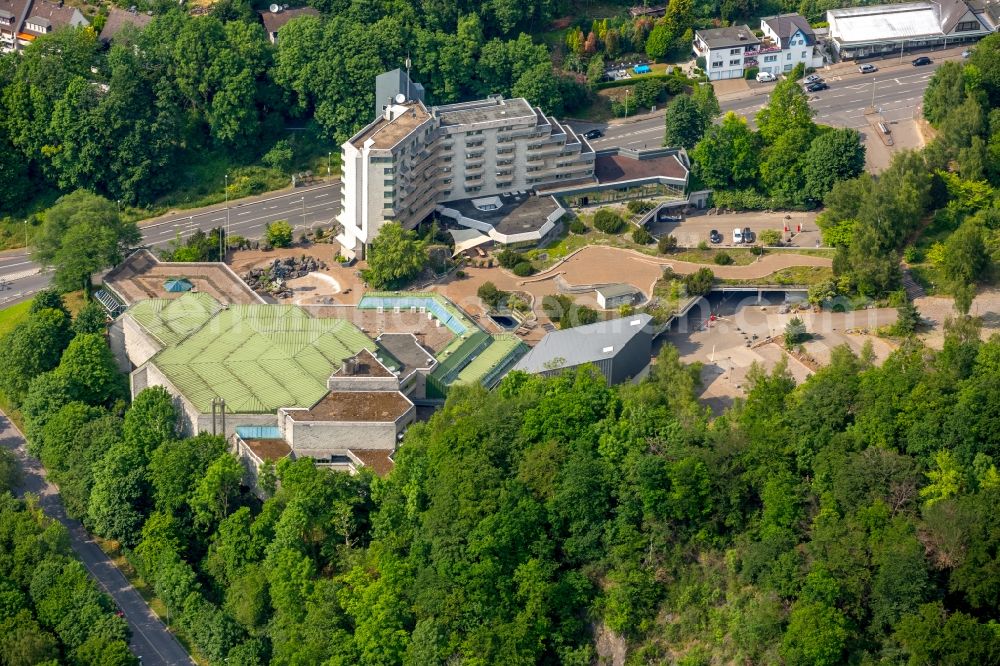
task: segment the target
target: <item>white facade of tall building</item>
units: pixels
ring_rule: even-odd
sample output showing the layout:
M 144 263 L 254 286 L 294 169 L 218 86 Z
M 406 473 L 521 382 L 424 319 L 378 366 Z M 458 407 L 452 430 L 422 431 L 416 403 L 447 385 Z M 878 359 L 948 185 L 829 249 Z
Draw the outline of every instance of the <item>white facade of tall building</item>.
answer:
M 443 202 L 521 192 L 568 183 L 594 181 L 594 151 L 587 141 L 522 98 L 510 99 L 492 96 L 484 100 L 427 108 L 419 101 L 406 101 L 401 97 L 386 106 L 383 114 L 342 145 L 342 211 L 338 218 L 344 230 L 337 239 L 350 252 L 361 254 L 386 221 L 396 221 L 408 228 L 414 228 Z

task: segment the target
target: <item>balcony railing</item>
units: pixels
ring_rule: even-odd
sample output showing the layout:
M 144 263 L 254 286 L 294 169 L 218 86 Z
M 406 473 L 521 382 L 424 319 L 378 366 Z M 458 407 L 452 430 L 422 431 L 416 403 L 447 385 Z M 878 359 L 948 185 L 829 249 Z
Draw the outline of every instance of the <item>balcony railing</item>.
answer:
M 775 46 L 763 47 L 755 50 L 748 50 L 744 52 L 744 57 L 751 57 L 766 53 L 780 52 L 782 50 L 780 46 Z

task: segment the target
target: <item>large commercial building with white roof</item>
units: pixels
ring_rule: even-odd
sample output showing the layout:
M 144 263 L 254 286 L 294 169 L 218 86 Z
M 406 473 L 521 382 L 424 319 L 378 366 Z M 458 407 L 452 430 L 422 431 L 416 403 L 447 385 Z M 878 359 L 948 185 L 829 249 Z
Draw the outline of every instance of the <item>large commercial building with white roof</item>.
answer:
M 828 10 L 829 41 L 838 59 L 845 60 L 922 49 L 974 41 L 994 31 L 997 27 L 986 3 L 961 0 L 925 0 L 916 2 Z

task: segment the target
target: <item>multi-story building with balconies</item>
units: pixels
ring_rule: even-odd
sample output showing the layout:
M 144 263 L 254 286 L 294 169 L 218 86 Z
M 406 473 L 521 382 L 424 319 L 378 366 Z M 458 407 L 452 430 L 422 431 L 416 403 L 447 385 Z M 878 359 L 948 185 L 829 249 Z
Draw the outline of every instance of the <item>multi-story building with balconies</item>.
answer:
M 756 66 L 753 54 L 759 52 L 761 40 L 757 38 L 746 24 L 735 26 L 706 30 L 700 30 L 695 33 L 693 48 L 696 57 L 704 59 L 706 73 L 710 80 L 732 79 L 744 77 L 744 68 Z
M 815 62 L 815 34 L 804 17 L 797 14 L 786 14 L 761 19 L 761 32 L 763 36 L 759 38 L 745 25 L 697 31 L 693 44 L 694 55 L 705 59 L 705 70 L 710 80 L 743 78 L 746 70 L 754 68 L 777 76 L 790 71 L 800 62 L 807 67 L 818 67 L 822 62 Z
M 360 254 L 388 219 L 412 229 L 443 203 L 466 199 L 482 199 L 510 195 L 524 195 L 538 188 L 558 184 L 594 182 L 594 150 L 584 138 L 521 98 L 505 99 L 498 95 L 477 101 L 429 107 L 400 93 L 386 106 L 382 115 L 342 145 L 342 211 L 338 219 L 344 230 L 338 239 L 346 250 Z
M 816 62 L 815 50 L 816 38 L 814 32 L 805 18 L 797 14 L 785 14 L 761 19 L 761 29 L 764 36 L 761 44 L 756 53 L 751 52 L 746 54 L 747 67 L 755 66 L 761 71 L 777 75 L 791 71 L 799 63 L 803 63 L 805 67 L 815 67 L 823 64 Z M 750 59 L 756 60 L 755 64 L 748 63 Z

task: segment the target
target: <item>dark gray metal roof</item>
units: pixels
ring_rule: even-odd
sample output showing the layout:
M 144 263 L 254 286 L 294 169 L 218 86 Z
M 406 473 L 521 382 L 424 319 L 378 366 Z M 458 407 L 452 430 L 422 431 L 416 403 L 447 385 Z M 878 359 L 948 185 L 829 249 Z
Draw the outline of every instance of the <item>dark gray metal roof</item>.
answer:
M 782 47 L 786 47 L 789 39 L 798 31 L 802 32 L 808 45 L 814 44 L 815 40 L 815 33 L 805 18 L 798 14 L 786 14 L 762 18 L 762 22 L 766 22 L 777 35 L 781 41 Z
M 591 363 L 614 357 L 633 337 L 643 331 L 652 322 L 652 317 L 646 314 L 630 316 L 548 333 L 531 351 L 518 362 L 514 369 L 532 373 L 539 373 L 549 370 Z
M 699 30 L 695 32 L 711 49 L 715 49 L 742 46 L 751 46 L 761 44 L 759 40 L 746 24 L 722 28 Z

